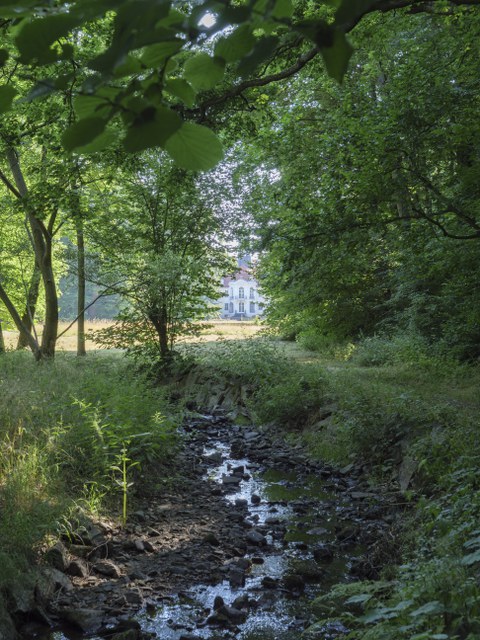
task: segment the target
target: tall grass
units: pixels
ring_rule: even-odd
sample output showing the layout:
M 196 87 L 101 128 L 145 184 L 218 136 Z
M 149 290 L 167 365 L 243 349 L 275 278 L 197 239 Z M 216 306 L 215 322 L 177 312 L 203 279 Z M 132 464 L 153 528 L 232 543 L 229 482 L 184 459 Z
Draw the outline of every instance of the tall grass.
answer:
M 132 372 L 128 362 L 116 355 L 100 354 L 78 359 L 68 354 L 59 354 L 54 362 L 35 363 L 29 353 L 10 352 L 0 356 L 0 562 L 0 590 L 7 588 L 34 558 L 38 546 L 50 535 L 56 535 L 59 525 L 74 505 L 82 504 L 84 509 L 116 509 L 122 497 L 115 482 L 115 466 L 120 452 L 125 448 L 140 470 L 155 462 L 156 473 L 168 473 L 168 464 L 176 447 L 175 420 L 164 390 L 153 388 Z M 138 477 L 138 488 L 143 489 Z

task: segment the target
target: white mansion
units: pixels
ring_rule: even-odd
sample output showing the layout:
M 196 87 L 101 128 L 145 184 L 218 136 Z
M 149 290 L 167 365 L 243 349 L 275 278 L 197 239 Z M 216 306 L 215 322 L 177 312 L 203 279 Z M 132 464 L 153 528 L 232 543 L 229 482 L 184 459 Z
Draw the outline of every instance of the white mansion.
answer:
M 251 273 L 251 263 L 249 257 L 238 261 L 239 270 L 232 276 L 227 276 L 222 278 L 221 285 L 221 296 L 216 303 L 221 307 L 220 313 L 222 318 L 240 320 L 253 318 L 262 315 L 265 304 L 265 299 L 259 292 L 258 283 Z

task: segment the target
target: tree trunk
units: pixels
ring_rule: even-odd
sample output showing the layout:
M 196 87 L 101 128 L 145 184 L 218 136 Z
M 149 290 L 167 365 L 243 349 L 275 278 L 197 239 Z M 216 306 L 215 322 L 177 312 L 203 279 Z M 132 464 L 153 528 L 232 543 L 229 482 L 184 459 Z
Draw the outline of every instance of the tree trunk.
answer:
M 0 354 L 6 353 L 5 352 L 5 342 L 3 332 L 1 319 L 0 321 Z
M 22 321 L 27 329 L 32 332 L 34 325 L 35 312 L 38 300 L 41 277 L 41 273 L 36 261 L 35 260 L 34 268 L 30 282 L 28 291 L 26 304 L 24 313 L 22 317 Z M 28 342 L 23 334 L 20 333 L 18 339 L 16 349 L 20 350 L 28 347 Z
M 86 299 L 85 292 L 86 288 L 85 275 L 85 249 L 83 223 L 82 219 L 78 219 L 76 223 L 77 249 L 78 292 L 77 297 L 77 313 L 78 317 L 77 324 L 77 356 L 86 356 L 85 333 L 85 313 Z
M 41 275 L 45 292 L 46 313 L 44 329 L 39 354 L 39 358 L 54 358 L 58 328 L 58 300 L 52 262 L 52 231 L 28 208 L 26 212 L 36 259 Z M 21 200 L 27 197 L 28 191 L 15 149 L 9 147 L 6 153 L 10 168 Z M 30 330 L 29 346 L 36 341 Z
M 0 283 L 0 299 L 4 304 L 21 335 L 24 335 L 28 345 L 31 349 L 34 355 L 37 360 L 41 359 L 42 355 L 38 342 L 29 330 L 24 325 L 20 316 L 11 300 L 2 285 Z

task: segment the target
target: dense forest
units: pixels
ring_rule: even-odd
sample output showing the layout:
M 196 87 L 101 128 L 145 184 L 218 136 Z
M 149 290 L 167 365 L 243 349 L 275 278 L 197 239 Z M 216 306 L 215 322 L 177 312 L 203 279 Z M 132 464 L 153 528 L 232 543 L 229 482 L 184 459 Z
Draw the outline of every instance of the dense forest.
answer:
M 480 324 L 480 8 L 478 0 L 201 0 L 192 3 L 161 0 L 4 0 L 0 12 L 0 638 L 48 638 L 52 628 L 67 638 L 71 627 L 89 636 L 136 640 L 157 635 L 174 640 L 241 638 L 472 640 L 480 637 L 478 439 Z M 161 606 L 146 591 L 187 594 L 186 559 L 150 576 L 144 564 L 119 565 L 135 552 L 160 557 L 167 524 L 183 533 L 200 522 L 204 518 L 231 518 L 248 530 L 245 549 L 232 528 L 197 534 L 227 568 L 220 571 L 200 547 L 196 582 L 253 589 L 244 593 L 215 592 L 215 601 L 187 605 L 212 609 L 205 623 L 187 623 L 175 607 L 156 617 L 154 628 L 133 617 Z M 262 327 L 207 327 L 204 319 L 215 319 L 220 277 L 235 272 L 234 254 L 255 254 L 255 275 L 268 301 Z M 245 501 L 269 506 L 270 512 L 228 514 L 228 490 L 252 479 L 260 488 Z M 261 587 L 286 601 L 253 600 L 254 564 L 269 566 L 281 547 L 288 566 L 280 575 L 262 574 Z M 201 465 L 221 463 L 221 490 L 207 489 Z M 98 576 L 119 579 L 116 606 Z M 273 498 L 274 489 L 301 486 L 301 497 Z M 179 506 L 160 519 L 161 504 L 177 499 Z M 75 348 L 60 347 L 74 330 Z M 229 502 L 244 509 L 242 491 Z M 225 548 L 218 531 L 236 541 Z M 283 631 L 272 623 L 286 615 Z M 318 524 L 320 510 L 334 510 Z

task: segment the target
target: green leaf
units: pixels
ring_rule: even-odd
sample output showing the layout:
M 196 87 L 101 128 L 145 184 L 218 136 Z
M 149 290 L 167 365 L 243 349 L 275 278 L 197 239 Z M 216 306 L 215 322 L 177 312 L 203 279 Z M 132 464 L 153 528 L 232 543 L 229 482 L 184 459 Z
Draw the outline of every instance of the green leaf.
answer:
M 67 128 L 67 129 L 62 136 L 62 143 L 67 152 L 89 144 L 105 130 L 106 122 L 104 119 L 96 117 L 89 117 L 78 121 Z
M 162 107 L 157 109 L 153 118 L 145 121 L 137 121 L 130 127 L 124 140 L 124 146 L 127 151 L 132 153 L 141 151 L 145 149 L 159 146 L 164 147 L 168 139 L 176 133 L 182 126 L 182 121 L 178 114 L 167 108 Z
M 166 151 L 171 155 L 177 165 L 185 169 L 197 171 L 207 170 L 216 166 L 223 157 L 223 148 L 221 142 L 211 130 L 203 126 L 191 123 L 184 123 L 180 129 L 168 140 L 165 146 Z
M 29 92 L 25 97 L 21 98 L 21 102 L 29 102 L 39 98 L 45 97 L 54 93 L 57 89 L 56 81 L 48 78 L 39 81 Z
M 15 96 L 18 92 L 13 86 L 9 85 L 2 85 L 0 88 L 0 113 L 4 113 L 11 109 L 13 100 Z
M 150 68 L 156 68 L 161 66 L 167 58 L 176 53 L 177 53 L 182 46 L 183 41 L 177 38 L 175 39 L 169 40 L 148 46 L 144 50 L 140 60 L 143 65 Z
M 256 39 L 252 34 L 250 26 L 245 24 L 240 26 L 228 36 L 219 40 L 215 47 L 215 55 L 221 57 L 227 62 L 232 62 L 240 59 L 246 56 L 252 49 L 256 43 Z
M 183 101 L 188 107 L 192 107 L 195 101 L 195 92 L 190 84 L 186 80 L 182 79 L 172 79 L 167 81 L 165 88 L 167 92 Z
M 199 53 L 187 61 L 185 65 L 184 72 L 185 79 L 189 81 L 196 91 L 212 89 L 223 77 L 225 65 L 224 59 L 212 57 L 205 53 Z
M 332 46 L 325 47 L 321 47 L 321 53 L 323 58 L 329 75 L 340 83 L 341 83 L 348 68 L 348 64 L 353 51 L 353 49 L 343 32 L 337 29 L 334 33 Z
M 291 0 L 277 0 L 274 8 L 272 12 L 272 17 L 277 19 L 290 18 L 293 14 L 293 5 Z
M 74 100 L 73 106 L 76 113 L 80 119 L 95 115 L 99 115 L 103 109 L 104 114 L 106 110 L 112 107 L 112 103 L 118 93 L 118 89 L 108 88 L 104 88 L 96 94 L 86 95 L 78 95 Z
M 464 565 L 469 566 L 475 563 L 480 562 L 480 549 L 478 549 L 478 550 L 472 553 L 467 555 L 462 558 L 461 563 Z
M 270 37 L 261 38 L 255 45 L 250 54 L 243 58 L 237 69 L 237 73 L 242 76 L 246 76 L 252 73 L 258 66 L 260 64 L 272 55 L 278 44 L 278 38 L 274 36 L 268 36 Z
M 410 613 L 410 617 L 416 617 L 424 615 L 434 615 L 442 613 L 445 611 L 444 605 L 438 601 L 431 601 Z
M 371 599 L 373 595 L 369 594 L 359 594 L 353 596 L 346 600 L 345 604 L 349 604 L 364 603 Z
M 114 131 L 110 129 L 106 129 L 105 131 L 98 136 L 90 143 L 79 148 L 75 150 L 77 153 L 86 154 L 96 153 L 105 149 L 112 145 L 113 142 L 118 138 L 118 134 Z
M 9 52 L 5 49 L 0 49 L 0 67 L 3 67 L 7 61 L 9 57 Z
M 335 15 L 335 25 L 349 26 L 370 9 L 376 2 L 376 0 L 343 0 Z
M 53 43 L 61 37 L 66 36 L 70 31 L 81 23 L 81 17 L 68 13 L 70 14 L 62 14 L 52 15 L 26 22 L 19 32 L 15 40 L 20 53 L 20 61 L 23 63 L 29 63 L 36 60 L 38 64 L 44 64 L 51 61 L 52 55 L 50 48 Z

